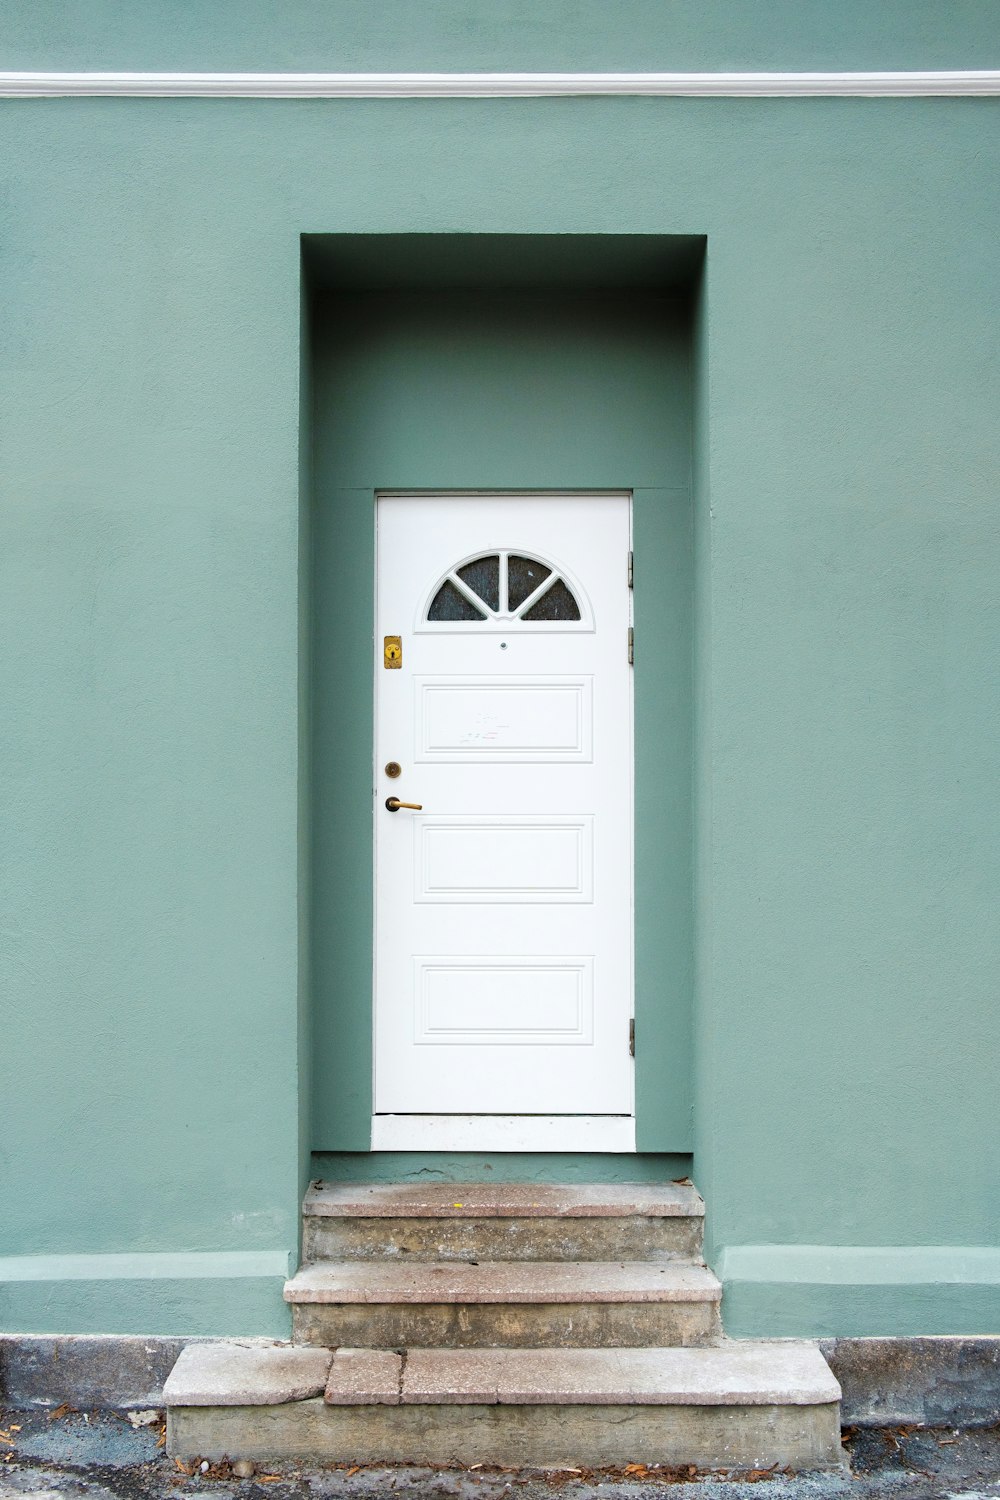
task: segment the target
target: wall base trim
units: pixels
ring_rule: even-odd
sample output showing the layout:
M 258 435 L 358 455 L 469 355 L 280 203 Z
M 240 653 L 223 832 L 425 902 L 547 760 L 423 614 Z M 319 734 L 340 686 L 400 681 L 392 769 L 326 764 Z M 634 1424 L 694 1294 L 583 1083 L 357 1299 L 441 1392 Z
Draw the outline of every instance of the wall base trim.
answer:
M 781 1245 L 742 1245 L 725 1247 L 712 1263 L 724 1286 L 726 1330 L 735 1337 L 884 1337 L 922 1335 L 977 1335 L 1000 1326 L 1000 1247 Z
M 279 1250 L 236 1251 L 132 1252 L 0 1256 L 0 1283 L 11 1282 L 176 1279 L 286 1277 L 291 1269 L 289 1251 Z
M 0 1258 L 0 1328 L 34 1334 L 58 1333 L 70 1329 L 79 1334 L 141 1334 L 192 1336 L 254 1335 L 287 1338 L 291 1319 L 282 1295 L 293 1257 L 284 1250 L 238 1252 L 169 1252 L 122 1254 L 39 1255 Z
M 832 1285 L 965 1284 L 1000 1285 L 1000 1246 L 861 1246 L 772 1244 L 726 1246 L 716 1260 L 716 1272 L 724 1280 L 764 1283 L 776 1281 Z

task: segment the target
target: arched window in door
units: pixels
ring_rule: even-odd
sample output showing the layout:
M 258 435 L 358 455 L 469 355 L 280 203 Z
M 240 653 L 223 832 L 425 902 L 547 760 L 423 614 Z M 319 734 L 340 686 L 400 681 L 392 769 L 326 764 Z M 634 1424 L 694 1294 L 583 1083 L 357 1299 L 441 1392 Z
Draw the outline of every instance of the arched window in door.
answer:
M 555 564 L 515 551 L 499 550 L 469 559 L 450 570 L 432 594 L 424 619 L 431 623 L 519 623 L 583 623 L 584 618 L 575 587 L 569 583 Z

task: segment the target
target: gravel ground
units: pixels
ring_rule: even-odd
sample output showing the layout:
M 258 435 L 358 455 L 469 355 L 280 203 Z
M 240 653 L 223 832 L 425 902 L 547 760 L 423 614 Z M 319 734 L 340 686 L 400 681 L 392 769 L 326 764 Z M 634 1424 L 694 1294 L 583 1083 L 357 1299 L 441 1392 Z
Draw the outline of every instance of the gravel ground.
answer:
M 136 1429 L 128 1415 L 58 1409 L 54 1412 L 0 1410 L 0 1500 L 229 1500 L 375 1500 L 403 1490 L 429 1500 L 553 1500 L 557 1490 L 564 1500 L 645 1500 L 669 1488 L 671 1500 L 890 1500 L 904 1496 L 911 1500 L 1000 1500 L 1000 1427 L 961 1431 L 908 1427 L 847 1430 L 844 1436 L 851 1472 L 791 1475 L 759 1471 L 748 1474 L 694 1473 L 633 1467 L 633 1471 L 544 1472 L 395 1467 L 358 1468 L 285 1465 L 238 1480 L 226 1464 L 187 1474 L 163 1452 L 161 1421 Z

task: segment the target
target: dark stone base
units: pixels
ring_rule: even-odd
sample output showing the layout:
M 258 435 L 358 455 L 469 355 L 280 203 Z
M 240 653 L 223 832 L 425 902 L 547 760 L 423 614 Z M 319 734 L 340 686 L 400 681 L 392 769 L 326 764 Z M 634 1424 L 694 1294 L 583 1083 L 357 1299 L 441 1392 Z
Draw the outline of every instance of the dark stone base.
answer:
M 1000 1335 L 822 1340 L 820 1345 L 843 1389 L 842 1418 L 845 1425 L 870 1427 L 913 1423 L 931 1426 L 984 1427 L 1000 1423 Z M 65 1401 L 80 1409 L 138 1409 L 162 1406 L 162 1386 L 183 1346 L 193 1340 L 175 1337 L 108 1335 L 15 1335 L 0 1335 L 0 1398 L 10 1407 L 55 1407 Z
M 180 1337 L 113 1335 L 0 1335 L 0 1398 L 11 1407 L 55 1407 L 65 1402 L 78 1409 L 132 1409 L 155 1408 L 162 1404 L 162 1386 L 184 1345 L 194 1341 Z
M 820 1341 L 820 1346 L 843 1390 L 842 1419 L 845 1426 L 881 1426 L 912 1423 L 929 1426 L 979 1427 L 1000 1423 L 1000 1336 L 937 1336 L 933 1337 L 846 1338 Z

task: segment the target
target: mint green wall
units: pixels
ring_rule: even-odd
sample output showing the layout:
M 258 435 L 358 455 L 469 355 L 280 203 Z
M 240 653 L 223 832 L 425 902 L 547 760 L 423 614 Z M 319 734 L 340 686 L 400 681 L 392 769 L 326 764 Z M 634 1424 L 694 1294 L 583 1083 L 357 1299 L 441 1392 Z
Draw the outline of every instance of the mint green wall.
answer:
M 634 1183 L 639 1182 L 661 1183 L 691 1176 L 692 1159 L 689 1153 L 654 1154 L 554 1153 L 378 1152 L 316 1153 L 313 1157 L 314 1174 L 328 1181 L 379 1182 L 479 1181 L 510 1182 Z
M 619 0 L 513 0 L 481 4 L 476 0 L 393 0 L 377 6 L 366 0 L 318 4 L 313 0 L 283 0 L 279 12 L 270 0 L 161 0 L 160 5 L 132 6 L 117 0 L 8 0 L 4 17 L 5 68 L 252 70 L 608 70 L 985 68 L 999 66 L 1000 48 L 993 0 L 808 0 L 669 0 Z
M 712 1252 L 727 1281 L 727 1323 L 734 1332 L 977 1332 L 997 1324 L 1000 1161 L 995 1116 L 998 828 L 998 319 L 1000 138 L 995 100 L 595 100 L 462 102 L 51 101 L 2 103 L 2 408 L 3 866 L 0 1318 L 8 1327 L 281 1332 L 280 1274 L 295 1249 L 298 1184 L 298 562 L 299 238 L 304 231 L 707 234 L 699 458 L 698 576 L 696 1177 L 710 1198 Z M 4 66 L 430 66 L 584 66 L 998 66 L 993 5 L 775 6 L 767 32 L 741 8 L 623 5 L 565 24 L 565 7 L 533 7 L 484 64 L 496 34 L 464 7 L 453 46 L 434 51 L 450 12 L 432 6 L 365 52 L 357 10 L 330 4 L 345 41 L 262 7 L 204 38 L 206 7 L 167 27 L 144 6 L 119 26 L 95 8 L 14 4 L 5 16 Z
M 632 490 L 635 562 L 636 910 L 636 1111 L 640 1152 L 688 1152 L 691 1144 L 691 573 L 692 569 L 690 347 L 687 299 L 645 292 L 435 291 L 424 289 L 318 299 L 314 319 L 315 549 L 314 791 L 315 877 L 312 889 L 315 1017 L 314 1144 L 317 1150 L 366 1151 L 371 1137 L 372 864 L 371 853 L 373 554 L 375 492 L 379 489 Z

